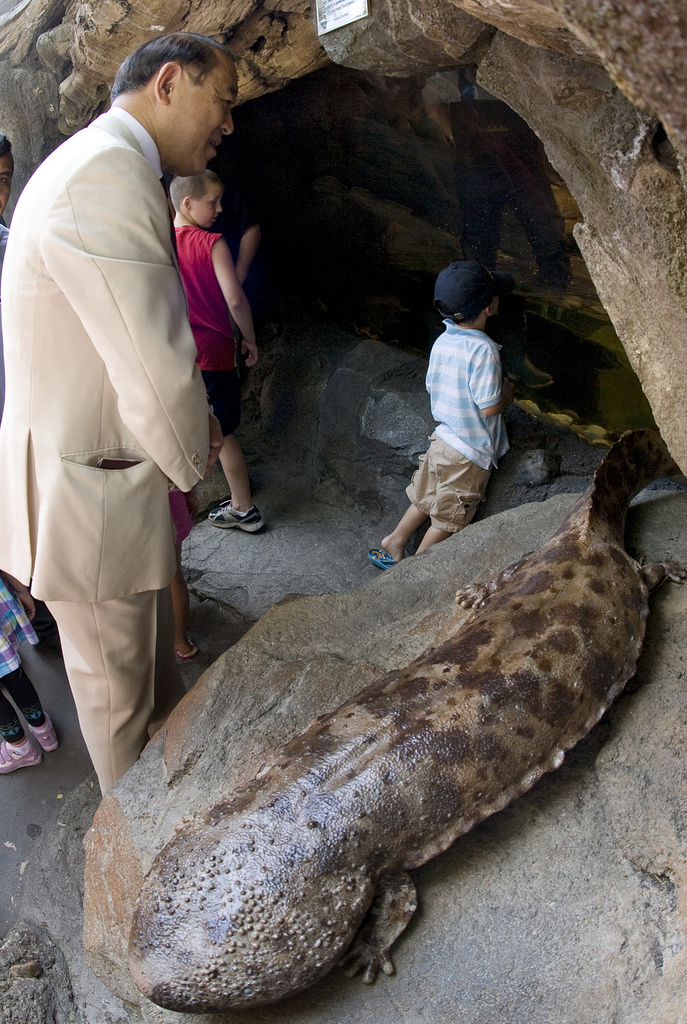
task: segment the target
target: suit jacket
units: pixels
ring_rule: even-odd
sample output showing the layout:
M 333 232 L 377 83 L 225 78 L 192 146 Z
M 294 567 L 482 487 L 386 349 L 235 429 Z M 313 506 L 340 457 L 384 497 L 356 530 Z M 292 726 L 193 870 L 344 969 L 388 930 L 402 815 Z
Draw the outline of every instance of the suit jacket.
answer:
M 4 372 L 4 365 L 2 336 L 1 319 L 0 322 L 0 419 L 1 421 L 4 402 L 5 381 Z M 4 220 L 0 218 L 0 248 L 0 282 L 1 280 L 2 268 L 7 240 L 9 232 L 7 228 L 4 224 Z
M 166 586 L 176 571 L 167 491 L 171 481 L 186 492 L 201 478 L 208 455 L 208 408 L 171 239 L 165 192 L 128 129 L 114 116 L 106 114 L 62 144 L 36 171 L 16 205 L 3 268 L 2 316 L 7 384 L 5 409 L 0 432 L 0 462 L 4 480 L 0 497 L 0 567 L 32 586 L 33 595 L 46 600 L 103 601 Z M 133 460 L 137 465 L 124 469 L 98 468 L 99 458 Z

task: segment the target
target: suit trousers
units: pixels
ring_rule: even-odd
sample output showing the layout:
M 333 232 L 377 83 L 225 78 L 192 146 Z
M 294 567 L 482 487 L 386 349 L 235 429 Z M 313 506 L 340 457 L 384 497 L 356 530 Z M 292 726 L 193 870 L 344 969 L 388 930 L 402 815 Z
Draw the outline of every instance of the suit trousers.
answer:
M 76 707 L 82 733 L 104 794 L 138 758 L 149 738 L 162 725 L 185 691 L 173 649 L 173 617 L 170 592 L 168 588 L 134 594 L 125 598 L 93 603 L 50 601 L 48 606 L 58 624 L 66 670 Z

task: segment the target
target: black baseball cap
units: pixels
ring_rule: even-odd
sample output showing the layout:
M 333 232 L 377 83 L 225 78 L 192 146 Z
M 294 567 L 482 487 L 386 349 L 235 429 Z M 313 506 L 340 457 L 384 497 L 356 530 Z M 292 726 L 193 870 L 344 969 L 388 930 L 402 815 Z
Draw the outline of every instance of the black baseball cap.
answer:
M 507 272 L 491 271 L 476 261 L 458 261 L 452 263 L 438 274 L 435 285 L 434 305 L 443 316 L 450 316 L 462 321 L 470 321 L 477 317 L 480 312 L 487 307 L 495 296 L 501 296 L 510 293 L 515 286 L 514 278 Z

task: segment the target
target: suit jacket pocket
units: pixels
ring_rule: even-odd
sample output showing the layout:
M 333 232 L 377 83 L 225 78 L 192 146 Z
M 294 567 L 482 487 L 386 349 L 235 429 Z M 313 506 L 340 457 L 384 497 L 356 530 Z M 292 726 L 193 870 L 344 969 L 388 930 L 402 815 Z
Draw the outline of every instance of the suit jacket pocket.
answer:
M 60 473 L 53 479 L 49 499 L 42 501 L 34 573 L 38 592 L 49 593 L 52 600 L 103 601 L 166 586 L 174 573 L 175 567 L 167 478 L 142 449 L 110 448 L 96 451 L 62 454 Z M 100 458 L 124 460 L 135 463 L 126 469 L 116 470 L 96 466 Z
M 94 469 L 119 469 L 132 468 L 137 465 L 152 461 L 145 450 L 132 447 L 113 446 L 94 450 L 71 452 L 62 455 L 62 460 Z

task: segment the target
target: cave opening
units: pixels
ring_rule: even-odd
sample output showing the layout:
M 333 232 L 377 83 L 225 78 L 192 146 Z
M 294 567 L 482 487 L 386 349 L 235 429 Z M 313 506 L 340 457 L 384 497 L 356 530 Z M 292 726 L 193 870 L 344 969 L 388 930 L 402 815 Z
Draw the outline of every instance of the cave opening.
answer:
M 400 79 L 330 65 L 236 109 L 234 134 L 226 139 L 213 166 L 225 183 L 225 229 L 230 231 L 249 216 L 260 223 L 263 240 L 257 263 L 245 287 L 260 321 L 271 317 L 276 294 L 330 326 L 426 355 L 442 326 L 432 303 L 433 281 L 440 269 L 456 259 L 471 259 L 514 275 L 515 291 L 488 327 L 502 347 L 503 367 L 516 385 L 516 399 L 529 414 L 568 428 L 604 448 L 626 431 L 653 425 L 651 409 L 576 245 L 573 230 L 582 217 L 572 194 L 547 159 L 542 143 L 519 115 L 476 83 L 476 68 L 469 67 Z

